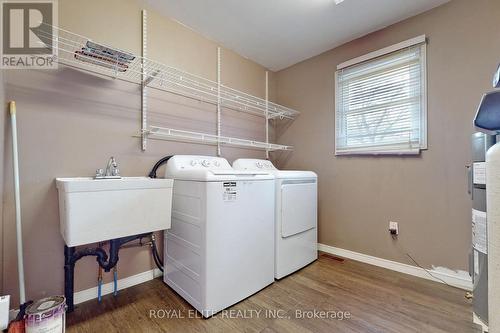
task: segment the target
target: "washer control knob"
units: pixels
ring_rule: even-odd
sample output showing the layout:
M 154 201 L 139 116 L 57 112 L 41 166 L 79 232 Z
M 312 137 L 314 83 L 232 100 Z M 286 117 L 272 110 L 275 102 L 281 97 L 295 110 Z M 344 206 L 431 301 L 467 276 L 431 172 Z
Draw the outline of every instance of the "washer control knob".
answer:
M 263 166 L 262 162 L 256 162 L 257 169 L 258 168 L 263 168 Z
M 220 162 L 216 160 L 215 162 L 214 160 L 214 164 L 217 168 L 218 167 L 220 166 Z
M 191 166 L 196 166 L 198 163 L 198 161 L 194 160 L 193 160 L 190 162 Z
M 206 167 L 210 166 L 210 162 L 207 160 L 203 160 L 202 163 L 203 166 Z

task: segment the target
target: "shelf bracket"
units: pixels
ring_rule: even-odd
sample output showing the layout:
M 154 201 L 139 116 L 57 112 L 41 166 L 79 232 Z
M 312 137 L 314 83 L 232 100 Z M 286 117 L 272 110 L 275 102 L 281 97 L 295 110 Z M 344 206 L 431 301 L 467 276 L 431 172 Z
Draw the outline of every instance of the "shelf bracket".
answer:
M 221 134 L 221 48 L 217 46 L 217 138 L 218 136 L 217 143 L 217 156 L 221 156 L 221 144 L 220 140 Z
M 147 76 L 147 77 L 144 81 L 143 79 L 144 85 L 144 86 L 148 86 L 161 72 L 160 70 L 155 70 L 151 75 Z
M 269 142 L 269 82 L 268 84 L 269 77 L 269 73 L 267 70 L 265 73 L 265 127 L 266 143 L 268 146 Z M 266 148 L 266 159 L 269 159 L 269 148 Z
M 146 151 L 147 147 L 147 89 L 147 84 L 153 80 L 147 81 L 151 77 L 146 77 L 146 71 L 145 66 L 146 62 L 145 59 L 147 55 L 147 11 L 142 9 L 142 42 L 141 77 L 141 147 L 142 151 Z

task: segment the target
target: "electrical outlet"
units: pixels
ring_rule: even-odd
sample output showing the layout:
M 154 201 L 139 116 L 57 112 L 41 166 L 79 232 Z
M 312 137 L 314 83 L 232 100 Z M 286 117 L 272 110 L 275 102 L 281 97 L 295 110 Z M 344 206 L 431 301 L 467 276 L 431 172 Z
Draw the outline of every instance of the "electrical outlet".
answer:
M 399 231 L 398 222 L 390 221 L 389 222 L 389 231 L 391 235 L 398 235 L 399 233 Z

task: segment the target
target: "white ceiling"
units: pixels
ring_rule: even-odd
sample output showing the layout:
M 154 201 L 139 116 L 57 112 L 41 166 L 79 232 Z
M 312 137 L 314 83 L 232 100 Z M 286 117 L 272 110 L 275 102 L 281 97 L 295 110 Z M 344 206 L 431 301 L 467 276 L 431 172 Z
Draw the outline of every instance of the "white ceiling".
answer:
M 334 0 L 146 0 L 154 7 L 165 15 L 174 19 L 228 48 L 272 70 L 279 70 L 316 55 L 359 37 L 445 3 L 450 0 L 345 0 L 337 5 Z

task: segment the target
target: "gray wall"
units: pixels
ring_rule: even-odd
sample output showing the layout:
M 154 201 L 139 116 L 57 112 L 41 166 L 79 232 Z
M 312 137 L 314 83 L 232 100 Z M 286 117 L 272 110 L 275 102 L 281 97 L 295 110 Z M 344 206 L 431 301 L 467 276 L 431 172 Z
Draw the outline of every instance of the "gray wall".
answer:
M 412 264 L 404 254 L 408 252 L 426 267 L 434 265 L 467 271 L 467 256 L 471 241 L 470 204 L 466 189 L 465 165 L 470 159 L 470 136 L 473 131 L 472 120 L 482 94 L 491 88 L 492 75 L 500 59 L 500 30 L 498 24 L 500 13 L 500 0 L 454 0 L 449 3 L 346 44 L 277 73 L 278 83 L 278 101 L 302 111 L 301 115 L 279 138 L 280 142 L 295 145 L 296 149 L 289 159 L 282 163 L 282 167 L 315 170 L 319 176 L 319 241 L 325 244 L 395 261 Z M 339 63 L 422 34 L 428 37 L 427 59 L 428 67 L 428 149 L 417 157 L 334 157 L 334 73 Z M 387 232 L 389 219 L 400 223 L 399 241 L 393 241 Z

